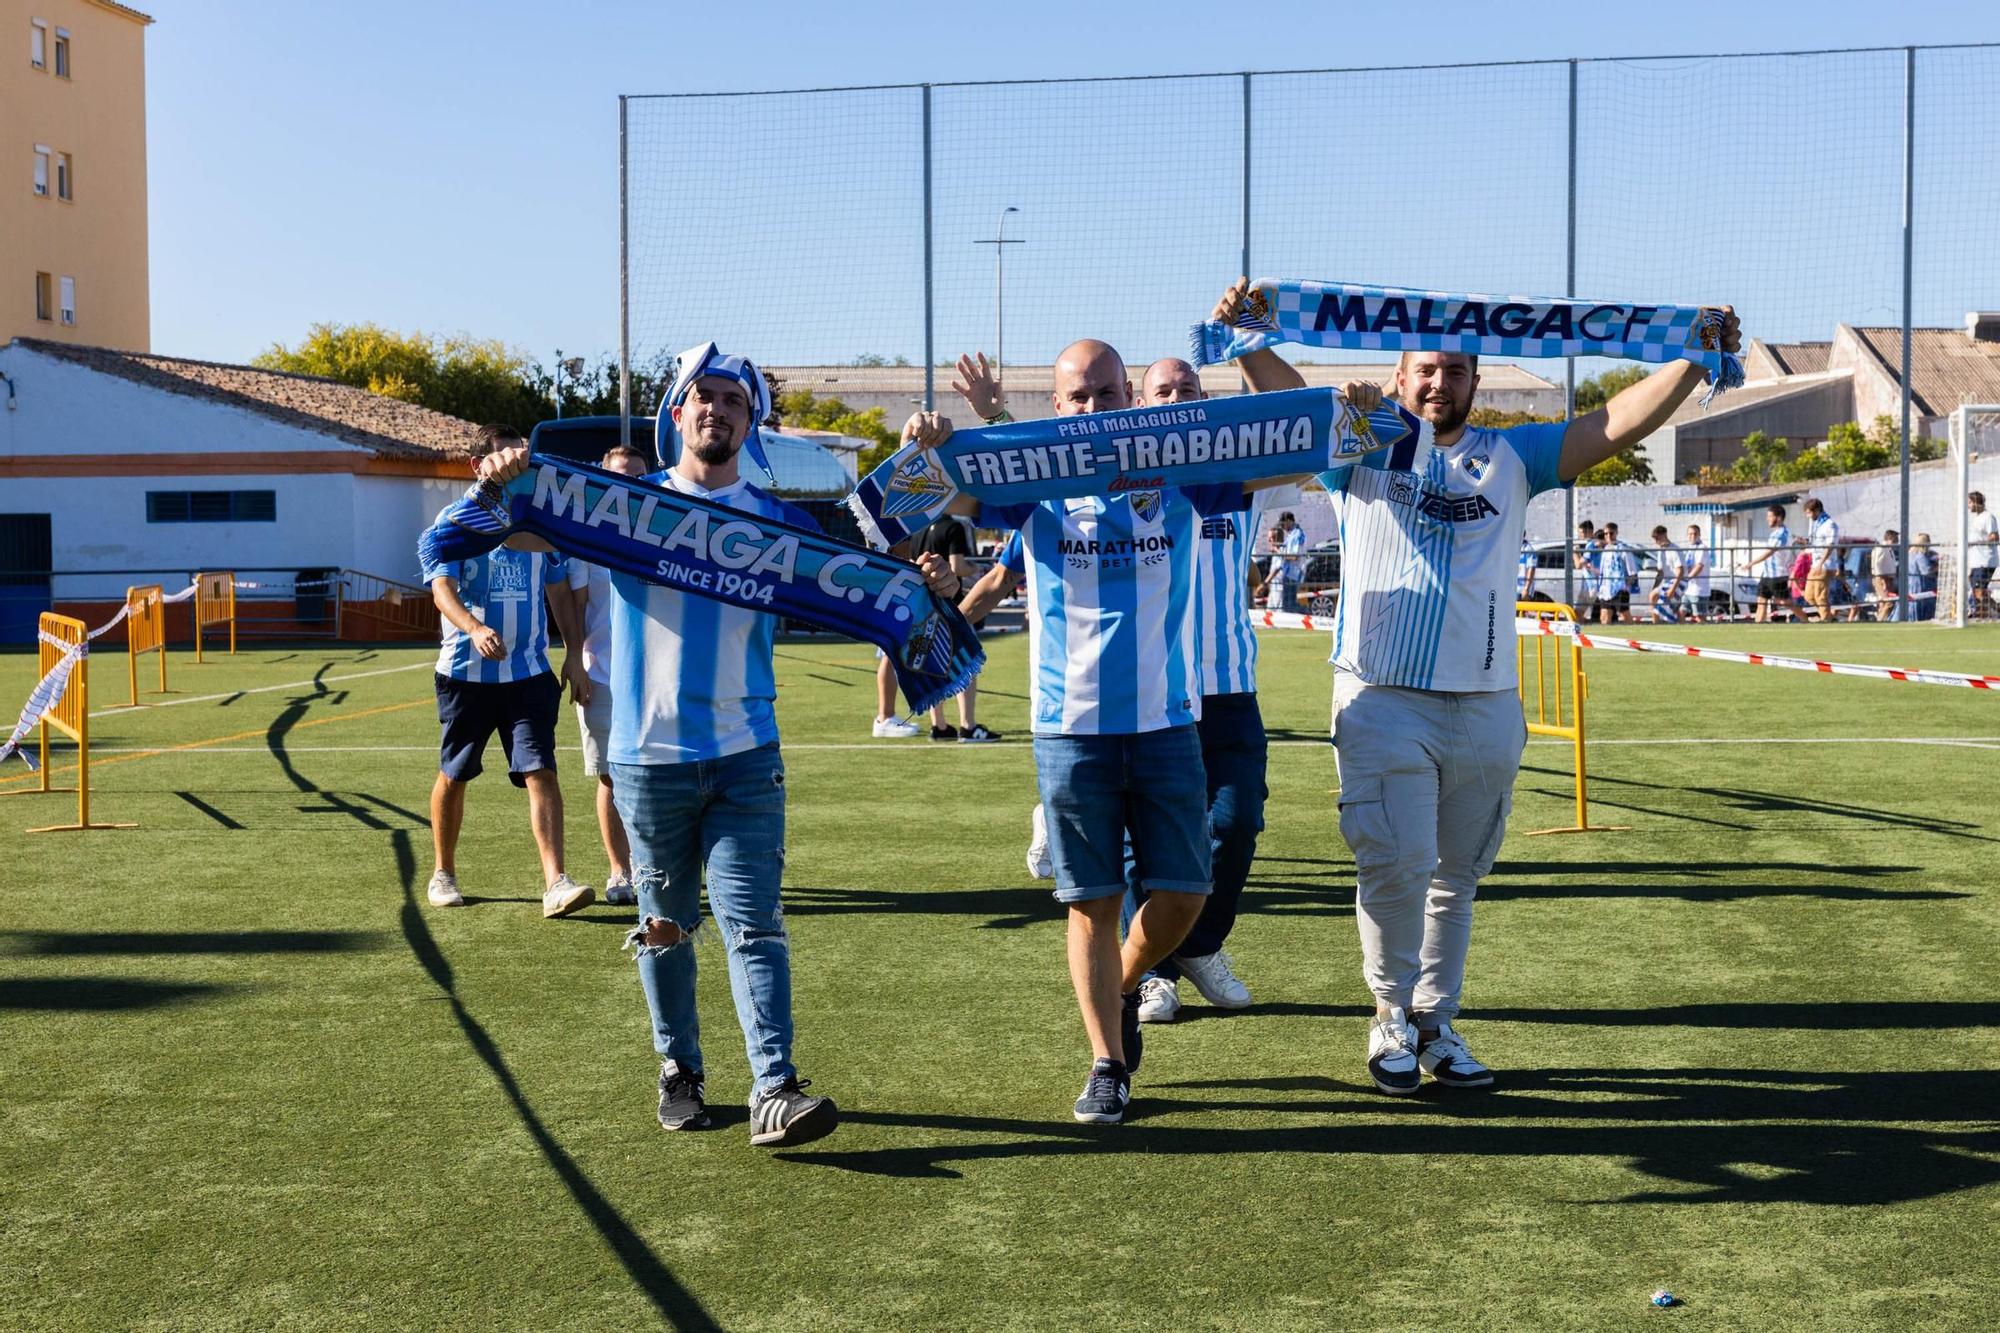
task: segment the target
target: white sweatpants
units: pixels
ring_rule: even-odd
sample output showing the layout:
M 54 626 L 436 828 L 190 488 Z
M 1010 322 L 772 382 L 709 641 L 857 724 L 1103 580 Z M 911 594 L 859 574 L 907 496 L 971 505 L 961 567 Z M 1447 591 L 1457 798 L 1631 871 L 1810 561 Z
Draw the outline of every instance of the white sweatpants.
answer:
M 1402 1007 L 1420 1027 L 1451 1019 L 1459 1010 L 1477 883 L 1489 872 L 1500 847 L 1527 732 L 1517 692 L 1444 693 L 1365 684 L 1349 672 L 1335 672 L 1333 728 L 1340 782 L 1340 826 L 1358 867 L 1356 914 L 1367 984 L 1380 1003 Z

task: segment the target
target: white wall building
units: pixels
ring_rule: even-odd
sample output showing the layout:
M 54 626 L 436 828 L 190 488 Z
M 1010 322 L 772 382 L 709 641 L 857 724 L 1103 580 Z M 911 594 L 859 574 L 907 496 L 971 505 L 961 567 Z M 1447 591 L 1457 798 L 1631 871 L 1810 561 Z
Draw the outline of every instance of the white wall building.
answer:
M 352 568 L 415 583 L 415 541 L 439 508 L 464 490 L 477 426 L 427 409 L 315 377 L 19 338 L 0 349 L 0 584 L 0 641 L 33 639 L 33 575 L 57 572 L 44 594 L 63 602 L 121 597 L 128 584 L 185 584 L 184 574 L 202 568 L 230 568 L 238 572 Z

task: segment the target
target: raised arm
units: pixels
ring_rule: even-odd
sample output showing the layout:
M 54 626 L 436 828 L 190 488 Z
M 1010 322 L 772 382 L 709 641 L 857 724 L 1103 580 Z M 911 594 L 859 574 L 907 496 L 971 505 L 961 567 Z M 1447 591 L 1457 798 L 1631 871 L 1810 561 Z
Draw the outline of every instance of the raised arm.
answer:
M 1609 458 L 1654 432 L 1674 413 L 1703 378 L 1704 370 L 1694 362 L 1676 361 L 1615 395 L 1603 408 L 1572 421 L 1566 430 L 1559 462 L 1559 478 L 1565 482 L 1573 481 L 1587 469 Z M 1724 307 L 1723 350 L 1733 354 L 1740 349 L 1740 326 L 1732 307 Z
M 1305 381 L 1300 372 L 1271 349 L 1266 348 L 1247 353 L 1235 360 L 1250 392 L 1257 393 L 1305 387 Z M 1247 277 L 1240 277 L 1223 294 L 1211 313 L 1210 322 L 1234 323 L 1241 313 L 1251 285 Z

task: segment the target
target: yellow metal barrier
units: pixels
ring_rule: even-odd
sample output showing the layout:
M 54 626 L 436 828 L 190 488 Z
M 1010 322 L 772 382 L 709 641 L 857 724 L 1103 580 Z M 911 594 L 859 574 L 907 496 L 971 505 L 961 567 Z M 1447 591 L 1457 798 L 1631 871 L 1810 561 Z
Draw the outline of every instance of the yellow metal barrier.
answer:
M 199 572 L 196 576 L 194 639 L 197 664 L 203 661 L 203 632 L 210 626 L 227 624 L 230 655 L 237 653 L 235 581 L 233 571 Z
M 1582 668 L 1583 650 L 1572 635 L 1520 634 L 1517 641 L 1519 687 L 1529 734 L 1571 741 L 1575 779 L 1575 825 L 1534 831 L 1528 836 L 1603 831 L 1625 831 L 1629 826 L 1591 825 L 1588 815 L 1585 706 L 1588 695 L 1587 675 Z M 1518 601 L 1516 615 L 1575 624 L 1575 615 L 1568 606 L 1549 602 Z M 1534 700 L 1529 699 L 1527 686 L 1532 677 L 1536 687 Z M 1533 669 L 1530 673 L 1529 644 L 1533 643 Z
M 165 618 L 163 591 L 159 584 L 128 588 L 126 603 L 128 610 L 125 625 L 127 635 L 130 706 L 136 707 L 139 702 L 139 658 L 150 651 L 158 654 L 159 693 L 168 693 Z
M 79 799 L 77 823 L 28 829 L 29 833 L 132 828 L 137 825 L 92 823 L 90 819 L 88 651 L 75 662 L 66 690 L 53 707 L 45 711 L 39 721 L 40 787 L 3 795 L 39 795 L 74 791 Z M 87 642 L 87 628 L 81 620 L 45 612 L 38 619 L 41 630 L 39 680 L 58 664 L 68 648 Z M 49 730 L 51 726 L 75 740 L 79 749 L 75 787 L 53 787 L 50 782 Z

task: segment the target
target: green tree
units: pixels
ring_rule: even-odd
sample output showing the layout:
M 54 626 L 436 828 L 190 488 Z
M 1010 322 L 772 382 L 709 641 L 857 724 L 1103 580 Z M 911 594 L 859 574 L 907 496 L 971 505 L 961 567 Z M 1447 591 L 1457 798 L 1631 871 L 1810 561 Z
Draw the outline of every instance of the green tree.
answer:
M 1637 364 L 1617 367 L 1581 381 L 1576 390 L 1576 413 L 1580 415 L 1597 410 L 1616 394 L 1646 378 L 1649 372 Z
M 1745 484 L 1761 484 L 1772 480 L 1775 470 L 1786 463 L 1791 452 L 1788 437 L 1772 437 L 1760 430 L 1751 433 L 1743 442 L 1743 453 L 1730 468 L 1727 475 L 1729 480 Z
M 811 391 L 802 389 L 780 393 L 777 400 L 780 423 L 808 429 L 824 430 L 873 441 L 859 456 L 858 465 L 861 475 L 865 475 L 895 451 L 900 435 L 886 424 L 883 408 L 877 407 L 858 412 L 836 397 L 817 398 Z
M 252 361 L 263 368 L 324 377 L 475 422 L 500 422 L 526 432 L 547 413 L 547 404 L 527 381 L 527 360 L 498 340 L 482 340 L 463 335 L 437 337 L 420 333 L 403 334 L 369 323 L 350 325 L 323 323 L 311 326 L 305 339 L 292 348 L 277 342 Z

